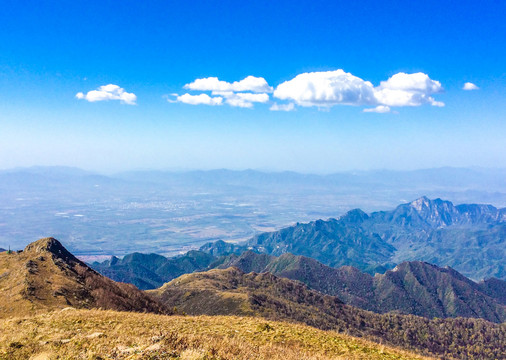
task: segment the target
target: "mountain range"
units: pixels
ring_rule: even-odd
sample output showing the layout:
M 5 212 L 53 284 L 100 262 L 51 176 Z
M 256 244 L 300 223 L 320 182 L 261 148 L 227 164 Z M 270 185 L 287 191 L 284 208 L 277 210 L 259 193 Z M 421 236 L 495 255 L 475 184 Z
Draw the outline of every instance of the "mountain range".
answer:
M 278 257 L 266 254 L 261 254 L 248 250 L 239 255 L 233 254 L 217 257 L 198 251 L 192 251 L 185 255 L 170 259 L 154 254 L 131 254 L 122 259 L 114 258 L 110 261 L 91 264 L 97 271 L 117 281 L 123 281 L 143 286 L 143 289 L 155 289 L 183 274 L 212 269 L 223 269 L 234 267 L 246 273 L 270 273 L 280 277 L 298 281 L 319 292 L 337 297 L 349 305 L 379 313 L 393 312 L 423 316 L 428 318 L 467 317 L 483 318 L 493 322 L 502 322 L 506 320 L 506 281 L 493 278 L 477 283 L 465 277 L 449 267 L 442 268 L 420 261 L 404 262 L 382 274 L 370 275 L 350 266 L 334 268 L 325 265 L 311 258 L 286 253 Z M 179 264 L 186 264 L 184 268 Z
M 476 317 L 502 323 L 506 318 L 506 281 L 491 276 L 479 282 L 468 279 L 452 266 L 468 269 L 470 263 L 481 267 L 471 274 L 504 274 L 505 238 L 501 233 L 506 229 L 505 211 L 489 205 L 453 205 L 450 201 L 432 200 L 423 197 L 410 203 L 401 205 L 392 211 L 367 214 L 360 210 L 353 210 L 338 219 L 320 220 L 305 224 L 300 224 L 275 232 L 261 234 L 242 244 L 235 244 L 219 241 L 202 246 L 199 251 L 192 251 L 182 256 L 168 259 L 159 255 L 130 254 L 121 259 L 114 258 L 102 263 L 92 263 L 93 268 L 117 281 L 129 282 L 145 290 L 157 288 L 183 274 L 215 268 L 235 267 L 245 272 L 268 273 L 302 282 L 310 288 L 326 294 L 338 297 L 347 304 L 379 313 L 394 312 L 428 317 Z M 425 253 L 441 252 L 438 257 L 428 256 L 445 267 L 418 260 Z M 414 257 L 411 261 L 389 262 L 404 257 Z M 485 239 L 476 234 L 488 233 Z M 452 254 L 444 257 L 449 250 Z
M 336 267 L 346 265 L 353 266 L 372 274 L 382 272 L 404 261 L 424 261 L 440 266 L 450 266 L 471 279 L 479 280 L 494 277 L 506 280 L 506 209 L 498 209 L 490 205 L 455 205 L 451 202 L 439 199 L 431 200 L 425 196 L 409 203 L 400 205 L 391 211 L 381 211 L 368 214 L 358 209 L 352 210 L 337 219 L 319 220 L 306 223 L 301 223 L 276 231 L 259 234 L 244 243 L 229 249 L 221 243 L 204 245 L 201 250 L 214 254 L 226 254 L 228 249 L 238 254 L 247 249 L 276 256 L 289 253 L 313 258 L 329 266 Z

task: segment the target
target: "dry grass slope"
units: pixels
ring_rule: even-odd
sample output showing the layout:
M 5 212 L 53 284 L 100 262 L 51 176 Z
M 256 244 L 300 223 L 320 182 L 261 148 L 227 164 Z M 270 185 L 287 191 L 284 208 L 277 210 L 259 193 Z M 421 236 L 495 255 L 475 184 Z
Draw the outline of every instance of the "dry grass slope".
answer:
M 71 308 L 31 317 L 0 320 L 0 359 L 178 359 L 238 359 L 292 360 L 307 359 L 323 360 L 330 359 L 428 359 L 411 353 L 330 331 L 323 331 L 308 326 L 248 317 L 216 316 L 173 316 L 94 310 L 77 310 Z
M 343 304 L 338 298 L 322 294 L 309 289 L 304 284 L 277 277 L 269 273 L 256 274 L 252 273 L 246 274 L 236 268 L 228 268 L 184 275 L 149 293 L 167 305 L 176 306 L 178 313 L 184 312 L 191 315 L 226 315 L 255 316 L 274 321 L 289 321 L 303 323 L 324 330 L 336 330 L 385 344 L 397 346 L 431 356 L 471 360 L 496 359 L 504 359 L 506 355 L 506 324 L 494 324 L 481 319 L 471 319 L 463 318 L 430 320 L 425 318 L 410 315 L 386 314 L 377 314 Z
M 132 285 L 115 282 L 99 274 L 77 259 L 56 240 L 52 238 L 45 238 L 32 243 L 26 247 L 24 251 L 11 253 L 4 252 L 0 254 L 0 317 L 19 316 L 37 313 L 41 313 L 70 306 L 80 308 L 103 308 L 124 311 L 144 311 L 160 313 L 168 312 L 158 302 Z

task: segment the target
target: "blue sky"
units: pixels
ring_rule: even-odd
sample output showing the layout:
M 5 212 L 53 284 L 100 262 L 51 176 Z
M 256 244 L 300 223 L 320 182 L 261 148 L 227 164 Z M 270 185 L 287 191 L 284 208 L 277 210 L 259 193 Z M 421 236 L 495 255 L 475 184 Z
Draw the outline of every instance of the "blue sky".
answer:
M 210 169 L 215 168 L 283 170 L 324 173 L 357 169 L 410 169 L 445 166 L 473 166 L 506 167 L 506 3 L 502 1 L 388 1 L 323 2 L 315 1 L 218 1 L 72 1 L 3 1 L 0 5 L 0 168 L 37 165 L 68 165 L 110 173 L 128 169 Z M 262 89 L 252 87 L 252 81 L 234 84 L 250 76 L 266 81 Z M 466 81 L 479 87 L 475 90 L 462 90 Z M 284 107 L 293 111 L 272 111 L 273 106 Z M 191 105 L 197 102 L 212 102 L 218 105 Z M 217 84 L 210 76 L 225 82 Z M 363 112 L 368 109 L 385 112 Z

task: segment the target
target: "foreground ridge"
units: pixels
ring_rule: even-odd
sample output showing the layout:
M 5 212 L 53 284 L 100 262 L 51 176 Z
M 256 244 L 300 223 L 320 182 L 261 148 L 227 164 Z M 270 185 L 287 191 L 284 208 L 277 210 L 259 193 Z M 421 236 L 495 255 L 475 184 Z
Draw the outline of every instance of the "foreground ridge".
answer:
M 142 311 L 158 313 L 167 313 L 166 308 L 153 299 L 130 284 L 118 283 L 106 278 L 90 268 L 65 249 L 59 241 L 53 238 L 44 238 L 29 244 L 24 251 L 9 253 L 0 253 L 0 317 L 16 316 L 64 308 L 70 306 L 78 308 L 100 308 L 127 311 Z
M 0 321 L 0 358 L 27 359 L 36 354 L 47 359 L 66 358 L 163 359 L 171 358 L 192 359 L 216 359 L 244 360 L 249 359 L 272 360 L 286 360 L 313 359 L 317 360 L 338 359 L 406 360 L 411 359 L 430 359 L 409 352 L 331 331 L 323 331 L 308 326 L 246 317 L 216 316 L 164 316 L 148 314 L 93 310 L 71 310 L 59 311 L 30 318 L 19 318 Z
M 272 320 L 294 321 L 326 330 L 337 330 L 355 336 L 371 339 L 379 343 L 387 344 L 434 356 L 440 356 L 461 359 L 493 359 L 506 358 L 506 323 L 496 324 L 480 319 L 463 318 L 430 320 L 425 318 L 411 315 L 387 314 L 378 314 L 344 304 L 336 297 L 322 294 L 308 288 L 300 282 L 277 277 L 269 273 L 246 273 L 232 267 L 227 269 L 215 269 L 205 272 L 184 275 L 149 293 L 167 305 L 176 306 L 178 311 L 193 315 L 229 315 L 254 316 Z

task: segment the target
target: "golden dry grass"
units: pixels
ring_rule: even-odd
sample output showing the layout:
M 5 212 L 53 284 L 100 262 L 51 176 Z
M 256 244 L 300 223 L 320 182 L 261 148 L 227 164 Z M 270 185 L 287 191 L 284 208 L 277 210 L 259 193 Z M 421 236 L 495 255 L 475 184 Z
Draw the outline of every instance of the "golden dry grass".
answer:
M 190 359 L 267 359 L 271 360 L 312 359 L 428 359 L 411 353 L 330 331 L 324 331 L 303 325 L 245 317 L 219 316 L 169 316 L 97 310 L 86 310 L 67 309 L 29 317 L 4 319 L 0 321 L 0 359 Z
M 167 309 L 132 285 L 115 282 L 98 274 L 67 251 L 57 240 L 50 238 L 44 238 L 32 243 L 23 251 L 9 254 L 6 252 L 0 253 L 0 318 L 16 316 L 27 316 L 64 308 L 70 306 L 81 308 L 102 308 L 126 311 L 147 311 L 159 313 L 168 313 Z

